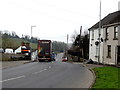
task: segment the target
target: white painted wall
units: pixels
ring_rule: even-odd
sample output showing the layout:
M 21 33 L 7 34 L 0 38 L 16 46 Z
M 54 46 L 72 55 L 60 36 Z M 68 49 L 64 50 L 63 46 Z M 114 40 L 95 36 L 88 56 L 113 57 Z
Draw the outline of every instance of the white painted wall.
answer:
M 96 29 L 94 31 L 94 40 L 92 40 L 92 30 L 90 30 L 90 38 L 89 51 L 89 59 L 93 59 L 91 60 L 98 62 L 98 57 L 95 56 L 99 56 L 98 54 L 99 46 L 97 46 L 96 47 L 95 42 L 98 41 L 99 35 L 99 31 L 100 30 Z M 103 42 L 100 43 L 100 63 L 102 63 L 103 57 Z M 103 29 L 101 29 L 101 36 L 103 39 Z M 98 48 L 98 50 L 95 49 Z

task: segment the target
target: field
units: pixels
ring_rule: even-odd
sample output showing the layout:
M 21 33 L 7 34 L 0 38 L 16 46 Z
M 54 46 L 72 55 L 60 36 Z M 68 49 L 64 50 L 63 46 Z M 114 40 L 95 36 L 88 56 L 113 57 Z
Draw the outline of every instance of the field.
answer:
M 3 38 L 2 41 L 2 47 L 0 44 L 0 47 L 7 48 L 17 49 L 21 44 L 21 42 L 25 42 L 25 43 L 29 42 L 32 48 L 33 49 L 37 49 L 37 43 L 31 43 L 28 41 L 23 39 L 17 38 Z

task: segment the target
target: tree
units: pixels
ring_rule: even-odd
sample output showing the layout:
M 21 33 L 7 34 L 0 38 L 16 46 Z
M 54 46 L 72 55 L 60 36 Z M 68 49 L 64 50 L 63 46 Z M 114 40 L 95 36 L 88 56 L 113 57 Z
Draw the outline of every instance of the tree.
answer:
M 86 31 L 85 35 L 82 35 L 81 37 L 81 41 L 79 37 L 81 36 L 79 35 L 77 35 L 72 45 L 72 46 L 68 51 L 68 53 L 74 56 L 77 56 L 79 53 L 80 57 L 88 59 L 89 55 L 89 36 L 87 32 Z M 79 47 L 79 45 L 80 45 L 80 46 Z

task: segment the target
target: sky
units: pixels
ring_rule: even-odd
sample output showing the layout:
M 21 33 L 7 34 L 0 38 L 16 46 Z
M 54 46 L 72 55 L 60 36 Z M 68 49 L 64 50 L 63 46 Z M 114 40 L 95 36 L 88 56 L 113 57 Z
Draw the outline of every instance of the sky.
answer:
M 99 21 L 99 16 L 100 0 L 0 0 L 0 30 L 4 31 L 5 30 L 11 31 L 15 31 L 17 35 L 22 36 L 22 34 L 31 36 L 31 26 L 36 26 L 32 28 L 32 36 L 34 37 L 38 37 L 41 39 L 47 39 L 59 41 L 67 42 L 67 33 L 69 36 L 69 42 L 71 42 L 71 38 L 74 33 L 75 35 L 75 32 L 79 33 L 80 27 L 81 25 L 82 27 L 82 32 L 89 30 L 87 29 L 89 28 Z M 118 3 L 120 0 L 101 0 L 101 18 L 103 18 L 109 14 L 118 10 Z

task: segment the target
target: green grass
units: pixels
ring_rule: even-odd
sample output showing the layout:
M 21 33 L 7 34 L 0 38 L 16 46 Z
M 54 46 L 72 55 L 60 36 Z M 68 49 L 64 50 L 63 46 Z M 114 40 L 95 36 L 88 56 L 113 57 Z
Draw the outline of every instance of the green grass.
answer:
M 110 67 L 100 67 L 92 69 L 95 71 L 96 75 L 96 81 L 94 85 L 93 84 L 93 88 L 119 88 L 120 90 L 120 85 L 119 87 L 120 83 L 120 68 Z
M 15 38 L 5 38 L 7 39 L 3 39 L 1 40 L 0 38 L 0 40 L 3 44 L 3 47 L 0 43 L 0 47 L 6 48 L 10 48 L 14 49 L 18 48 L 21 44 L 21 42 L 25 42 L 25 43 L 29 42 L 31 47 L 33 48 L 31 49 L 37 49 L 37 43 L 30 43 L 30 42 L 23 39 Z
M 14 41 L 15 42 L 15 46 L 18 46 L 18 48 L 21 44 L 21 42 L 27 42 L 25 43 L 29 42 L 25 40 L 24 39 L 12 38 L 11 37 L 11 41 Z M 30 43 L 29 41 L 30 45 L 33 49 L 37 49 L 37 44 L 35 43 Z

